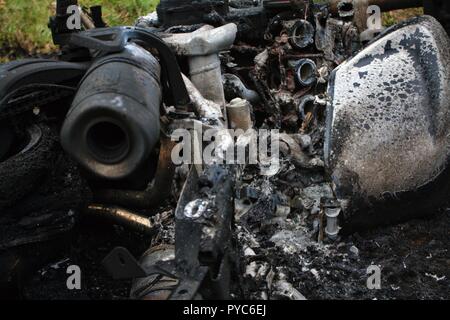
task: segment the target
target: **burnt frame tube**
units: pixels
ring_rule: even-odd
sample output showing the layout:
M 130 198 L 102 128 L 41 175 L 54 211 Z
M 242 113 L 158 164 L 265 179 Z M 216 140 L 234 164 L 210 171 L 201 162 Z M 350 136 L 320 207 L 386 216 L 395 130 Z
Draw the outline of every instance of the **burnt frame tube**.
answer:
M 108 206 L 101 204 L 90 204 L 83 212 L 85 216 L 91 218 L 99 218 L 124 227 L 129 230 L 133 230 L 139 233 L 153 235 L 158 228 L 158 222 L 153 218 L 141 215 L 135 212 L 120 207 L 114 206 Z M 164 220 L 164 217 L 161 218 Z

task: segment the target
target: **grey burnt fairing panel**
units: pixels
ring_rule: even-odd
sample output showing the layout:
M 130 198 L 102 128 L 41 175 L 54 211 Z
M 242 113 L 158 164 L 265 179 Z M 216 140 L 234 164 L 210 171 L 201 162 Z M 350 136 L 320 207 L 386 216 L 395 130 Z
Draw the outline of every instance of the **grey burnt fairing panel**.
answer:
M 415 215 L 434 211 L 446 201 L 450 192 L 449 161 L 450 65 L 450 40 L 441 25 L 432 17 L 424 16 L 403 23 L 388 30 L 355 56 L 338 67 L 335 71 L 329 88 L 330 100 L 327 110 L 327 128 L 325 146 L 326 168 L 334 186 L 334 190 L 344 209 L 344 218 L 348 228 L 391 222 Z

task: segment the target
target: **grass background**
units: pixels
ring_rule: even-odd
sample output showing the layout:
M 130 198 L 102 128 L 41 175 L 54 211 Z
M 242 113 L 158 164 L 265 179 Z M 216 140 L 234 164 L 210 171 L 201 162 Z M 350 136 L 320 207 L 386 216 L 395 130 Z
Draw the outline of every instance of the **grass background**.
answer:
M 20 57 L 21 55 L 38 54 L 46 54 L 51 52 L 56 49 L 52 43 L 51 39 L 51 35 L 47 25 L 49 17 L 54 14 L 55 8 L 55 0 L 0 0 L 0 62 Z M 104 20 L 111 26 L 118 25 L 129 25 L 133 24 L 137 17 L 144 15 L 154 10 L 159 0 L 79 0 L 80 4 L 85 6 L 98 5 L 103 5 Z M 393 24 L 397 21 L 416 15 L 422 14 L 422 9 L 415 9 L 392 12 L 384 15 L 385 26 Z
M 50 16 L 54 15 L 56 4 L 55 0 L 0 0 L 0 60 L 6 61 L 8 57 L 15 56 L 22 54 L 44 54 L 49 53 L 55 49 L 51 39 L 51 33 L 47 26 L 48 22 Z M 104 20 L 110 25 L 132 25 L 138 17 L 146 14 L 154 10 L 159 0 L 79 0 L 80 5 L 88 6 L 97 5 L 102 5 Z

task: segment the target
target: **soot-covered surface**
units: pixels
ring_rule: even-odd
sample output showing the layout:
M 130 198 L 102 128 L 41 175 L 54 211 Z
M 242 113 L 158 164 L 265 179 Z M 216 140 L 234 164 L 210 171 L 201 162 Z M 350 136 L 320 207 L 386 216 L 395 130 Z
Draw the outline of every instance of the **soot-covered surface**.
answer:
M 428 220 L 415 220 L 407 223 L 353 235 L 335 244 L 318 245 L 312 243 L 294 254 L 286 245 L 283 251 L 269 240 L 271 231 L 259 238 L 260 248 L 252 249 L 255 255 L 245 257 L 250 266 L 252 261 L 256 266 L 254 276 L 250 275 L 250 268 L 244 279 L 242 288 L 245 298 L 259 299 L 263 298 L 280 299 L 289 295 L 293 298 L 298 298 L 302 295 L 308 299 L 450 299 L 450 272 L 449 235 L 450 211 L 445 211 Z M 32 280 L 25 285 L 25 298 L 33 299 L 127 299 L 131 281 L 113 281 L 105 272 L 100 262 L 114 246 L 121 245 L 128 247 L 137 255 L 144 248 L 149 239 L 143 239 L 116 228 L 106 228 L 99 225 L 82 225 L 68 251 L 57 260 L 34 273 Z M 82 271 L 82 291 L 69 291 L 66 286 L 67 275 L 66 270 L 68 265 L 78 264 Z M 371 264 L 381 266 L 381 290 L 369 290 L 366 286 L 366 269 Z M 290 288 L 287 284 L 291 284 L 295 291 Z M 286 287 L 290 292 L 286 294 Z
M 289 250 L 289 244 L 285 244 L 284 248 L 275 246 L 267 237 L 262 237 L 259 249 L 254 250 L 255 255 L 247 258 L 250 262 L 247 268 L 246 288 L 248 297 L 257 298 L 297 297 L 299 293 L 308 299 L 448 299 L 450 295 L 449 265 L 450 261 L 448 240 L 449 236 L 448 225 L 450 217 L 450 212 L 446 211 L 429 220 L 416 220 L 403 224 L 353 235 L 334 244 L 321 245 L 313 243 L 298 251 L 293 252 Z M 381 267 L 381 290 L 368 290 L 367 285 L 367 269 L 371 264 Z M 297 291 L 289 289 L 285 280 Z

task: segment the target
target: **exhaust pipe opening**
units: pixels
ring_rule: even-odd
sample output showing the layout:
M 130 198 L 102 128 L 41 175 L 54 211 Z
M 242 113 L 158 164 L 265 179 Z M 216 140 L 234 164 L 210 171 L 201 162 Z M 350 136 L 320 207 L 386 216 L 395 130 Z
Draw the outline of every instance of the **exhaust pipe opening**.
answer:
M 297 81 L 300 86 L 304 86 L 305 87 L 313 85 L 316 81 L 317 80 L 316 73 L 316 65 L 312 60 L 306 59 L 304 59 L 299 61 L 296 67 L 296 71 L 295 76 Z
M 353 16 L 355 12 L 354 10 L 354 6 L 353 2 L 349 1 L 342 1 L 342 2 L 338 4 L 338 8 L 339 16 L 343 18 Z
M 130 150 L 130 139 L 125 129 L 118 124 L 110 120 L 103 120 L 92 125 L 87 131 L 86 138 L 87 146 L 91 154 L 100 162 L 112 164 L 117 163 L 123 160 L 128 154 Z

